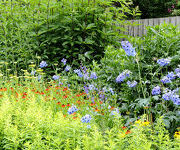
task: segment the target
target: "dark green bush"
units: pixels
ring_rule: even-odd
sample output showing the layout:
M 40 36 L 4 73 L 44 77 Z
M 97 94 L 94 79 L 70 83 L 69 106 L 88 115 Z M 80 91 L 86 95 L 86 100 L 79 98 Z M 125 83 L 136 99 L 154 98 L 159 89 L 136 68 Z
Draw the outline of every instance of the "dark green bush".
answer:
M 147 18 L 157 18 L 169 16 L 176 15 L 172 13 L 173 11 L 179 7 L 177 3 L 177 0 L 133 0 L 134 6 L 138 6 L 141 12 L 141 17 L 142 19 Z
M 0 14 L 1 18 L 1 22 L 0 35 L 1 39 L 0 43 L 1 51 L 0 49 L 1 55 L 0 59 L 9 63 L 9 65 L 14 71 L 15 67 L 14 62 L 17 62 L 18 68 L 22 68 L 27 69 L 27 67 L 32 61 L 36 61 L 36 56 L 40 56 L 42 60 L 48 61 L 48 67 L 47 72 L 51 74 L 53 67 L 51 66 L 55 63 L 59 63 L 62 58 L 65 58 L 74 65 L 78 65 L 82 61 L 87 64 L 91 62 L 91 59 L 99 60 L 103 55 L 105 47 L 109 44 L 115 45 L 119 36 L 121 36 L 117 30 L 124 30 L 120 27 L 116 26 L 118 24 L 123 24 L 125 18 L 129 15 L 135 15 L 135 12 L 128 7 L 129 3 L 125 4 L 124 0 L 119 0 L 122 7 L 118 8 L 113 5 L 113 1 L 109 0 L 95 0 L 97 1 L 87 0 L 80 1 L 78 0 L 69 0 L 67 1 L 63 0 L 59 1 L 55 0 L 50 1 L 46 0 L 41 1 L 37 0 L 19 1 L 12 0 L 10 1 L 1 2 L 1 10 Z

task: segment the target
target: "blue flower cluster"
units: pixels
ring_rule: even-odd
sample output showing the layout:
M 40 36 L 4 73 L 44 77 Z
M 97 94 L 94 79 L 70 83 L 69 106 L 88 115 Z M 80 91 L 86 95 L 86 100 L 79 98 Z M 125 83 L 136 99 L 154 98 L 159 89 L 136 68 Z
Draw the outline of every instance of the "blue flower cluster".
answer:
M 83 75 L 80 69 L 75 69 L 74 71 L 79 77 L 83 77 Z
M 88 86 L 90 91 L 94 90 L 95 88 L 96 87 L 92 84 L 91 84 Z
M 171 80 L 166 76 L 164 76 L 161 80 L 161 81 L 163 84 L 170 83 L 171 83 Z
M 129 56 L 135 56 L 136 54 L 135 48 L 132 47 L 131 43 L 128 42 L 130 41 L 122 41 L 121 43 L 122 47 L 125 51 L 128 57 Z
M 93 79 L 97 79 L 97 76 L 95 72 L 92 72 L 90 78 Z
M 44 61 L 42 61 L 39 66 L 41 68 L 47 67 L 49 65 Z
M 57 80 L 61 77 L 57 75 L 53 75 L 52 79 L 53 77 L 53 80 Z
M 165 101 L 170 101 L 168 100 L 174 101 L 172 102 L 176 105 L 180 105 L 180 98 L 178 94 L 177 94 L 179 90 L 179 88 L 176 89 L 172 91 L 170 90 L 164 92 L 167 92 L 163 94 L 162 97 Z
M 65 71 L 68 72 L 71 68 L 68 64 L 65 68 Z
M 176 74 L 176 75 L 179 79 L 180 77 L 180 64 L 178 69 L 177 67 L 175 70 Z
M 130 87 L 135 87 L 137 85 L 137 81 L 131 81 L 133 82 L 127 81 L 127 85 Z
M 124 81 L 127 77 L 129 77 L 131 72 L 128 70 L 126 70 L 120 74 L 119 75 L 116 79 L 116 83 L 120 83 Z
M 92 119 L 90 115 L 88 114 L 87 114 L 81 118 L 81 122 L 84 123 L 90 123 L 91 119 Z
M 161 79 L 161 82 L 164 84 L 169 83 L 173 82 L 171 81 L 174 80 L 177 76 L 179 79 L 180 75 L 180 69 L 178 68 L 175 69 L 176 75 L 175 73 L 171 71 L 172 72 L 168 72 L 168 74 Z
M 157 62 L 161 67 L 167 66 L 171 61 L 171 59 L 169 58 L 161 58 L 163 59 L 158 59 Z
M 159 95 L 161 92 L 161 88 L 158 86 L 157 86 L 153 88 L 152 91 L 152 95 Z
M 67 60 L 64 58 L 60 61 L 65 65 L 66 65 Z
M 79 110 L 75 107 L 77 106 L 71 106 L 68 110 L 68 114 L 72 114 L 77 111 Z
M 172 72 L 168 72 L 168 73 L 167 77 L 171 80 L 175 79 L 176 77 L 176 75 Z

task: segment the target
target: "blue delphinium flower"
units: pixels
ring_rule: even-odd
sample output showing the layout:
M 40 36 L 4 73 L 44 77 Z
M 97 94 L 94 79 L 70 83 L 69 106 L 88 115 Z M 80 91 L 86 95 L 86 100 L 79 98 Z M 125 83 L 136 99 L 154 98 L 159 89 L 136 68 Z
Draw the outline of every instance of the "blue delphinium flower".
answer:
M 85 75 L 86 71 L 87 73 L 87 69 L 86 66 L 82 66 L 81 64 L 81 69 Z
M 89 74 L 87 71 L 85 74 L 84 72 L 84 78 L 85 80 L 89 80 L 90 79 Z
M 80 69 L 77 69 L 73 71 L 80 77 L 83 77 L 83 75 Z
M 120 83 L 124 81 L 126 78 L 125 74 L 123 73 L 119 74 L 119 75 L 116 79 L 116 83 Z
M 99 94 L 99 99 L 104 100 L 105 99 L 105 95 L 102 93 Z
M 180 77 L 180 73 L 177 73 L 176 75 L 179 79 Z
M 159 95 L 161 92 L 161 88 L 158 86 L 157 86 L 153 88 L 152 91 L 152 95 Z
M 92 84 L 89 85 L 89 90 L 94 90 L 95 86 Z
M 71 106 L 68 110 L 68 114 L 72 114 L 77 111 L 79 110 L 75 107 L 77 106 Z
M 87 95 L 89 92 L 89 87 L 88 86 L 84 86 L 84 90 Z
M 167 77 L 171 80 L 175 79 L 176 76 L 175 75 L 173 72 L 168 72 L 168 73 Z
M 53 75 L 52 79 L 53 77 L 53 80 L 57 80 L 61 77 L 57 75 Z
M 128 70 L 126 70 L 120 74 L 119 75 L 116 79 L 116 83 L 120 83 L 124 81 L 127 77 L 129 77 L 131 72 Z
M 97 79 L 97 76 L 95 72 L 92 72 L 90 78 L 93 79 Z
M 81 122 L 84 123 L 90 123 L 91 119 L 92 119 L 90 115 L 88 114 L 87 114 L 81 118 Z
M 171 83 L 171 80 L 166 76 L 164 76 L 161 80 L 161 81 L 163 84 L 170 83 Z
M 109 88 L 109 92 L 110 91 L 113 96 L 114 94 L 114 92 L 112 88 Z
M 40 81 L 42 76 L 40 75 L 39 74 L 37 78 L 38 80 L 39 81 Z
M 137 83 L 136 81 L 129 82 L 131 81 L 127 81 L 127 85 L 130 87 L 134 87 L 138 84 Z
M 39 66 L 41 67 L 39 68 L 43 68 L 48 66 L 48 64 L 44 61 L 42 61 Z
M 92 127 L 89 125 L 87 125 L 87 128 L 90 129 Z
M 171 98 L 171 94 L 172 94 L 170 90 L 169 92 L 162 95 L 162 97 L 165 101 L 169 101 Z
M 36 70 L 33 71 L 32 69 L 31 74 L 31 75 L 35 75 L 36 71 Z
M 64 58 L 60 61 L 65 65 L 66 65 L 67 60 Z
M 175 105 L 180 105 L 180 100 L 179 95 L 175 94 L 174 93 L 171 97 L 171 99 Z
M 180 68 L 176 68 L 175 71 L 176 73 L 180 73 Z
M 131 43 L 128 42 L 130 41 L 122 41 L 121 43 L 122 47 L 125 51 L 128 57 L 129 56 L 135 56 L 136 54 L 135 48 L 132 47 Z
M 68 64 L 65 68 L 65 71 L 68 72 L 71 68 Z
M 162 97 L 164 100 L 168 100 L 169 102 L 169 100 L 174 101 L 172 102 L 176 105 L 180 105 L 180 99 L 178 94 L 179 92 L 179 88 L 177 88 L 173 90 L 172 91 L 168 89 L 163 92 L 166 93 L 162 95 Z
M 169 58 L 164 58 L 157 60 L 157 63 L 162 67 L 167 66 L 171 61 L 171 59 Z

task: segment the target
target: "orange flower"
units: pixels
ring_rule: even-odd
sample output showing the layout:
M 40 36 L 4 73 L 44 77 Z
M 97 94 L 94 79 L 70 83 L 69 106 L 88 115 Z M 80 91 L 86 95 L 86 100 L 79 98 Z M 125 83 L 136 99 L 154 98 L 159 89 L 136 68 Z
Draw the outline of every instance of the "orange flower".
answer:
M 92 103 L 88 105 L 93 106 L 96 105 L 94 104 L 96 103 Z
M 70 107 L 71 105 L 69 103 L 65 106 Z
M 128 127 L 124 126 L 123 125 L 122 129 L 126 129 Z
M 115 108 L 116 107 L 111 107 L 111 110 L 114 110 Z
M 28 94 L 26 93 L 25 91 L 23 94 L 24 96 Z
M 7 91 L 7 88 L 1 88 L 0 91 Z
M 25 99 L 26 97 L 27 96 L 23 96 L 22 99 Z
M 75 116 L 74 115 L 73 119 L 77 119 L 79 117 Z
M 67 105 L 62 104 L 61 107 L 65 107 Z
M 125 134 L 130 134 L 132 132 L 129 130 L 127 130 Z
M 96 106 L 95 111 L 100 111 Z
M 62 103 L 60 102 L 55 103 L 58 105 L 59 105 Z
M 65 99 L 69 96 L 66 95 L 62 97 L 64 98 L 62 99 Z
M 67 91 L 69 89 L 66 87 L 64 87 L 63 91 Z
M 103 102 L 101 101 L 98 103 L 103 104 Z
M 51 90 L 47 88 L 48 89 L 44 89 L 47 91 Z

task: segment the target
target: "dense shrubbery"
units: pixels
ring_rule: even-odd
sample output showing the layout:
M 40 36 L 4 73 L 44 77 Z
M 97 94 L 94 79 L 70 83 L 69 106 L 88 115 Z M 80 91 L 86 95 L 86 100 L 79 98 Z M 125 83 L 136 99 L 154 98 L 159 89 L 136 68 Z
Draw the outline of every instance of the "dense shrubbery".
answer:
M 105 57 L 101 60 L 101 64 L 100 68 L 98 72 L 100 80 L 108 87 L 113 88 L 119 96 L 118 97 L 117 101 L 121 107 L 121 112 L 128 116 L 133 117 L 129 120 L 131 121 L 136 115 L 144 113 L 145 110 L 150 114 L 149 118 L 153 120 L 159 115 L 163 115 L 166 122 L 167 127 L 173 130 L 175 129 L 179 123 L 179 114 L 178 107 L 170 102 L 164 101 L 161 97 L 152 95 L 152 89 L 158 85 L 161 87 L 161 93 L 167 88 L 173 90 L 179 87 L 179 80 L 177 75 L 176 77 L 177 72 L 175 70 L 180 62 L 180 50 L 179 52 L 180 44 L 180 39 L 179 32 L 176 27 L 170 25 L 162 24 L 164 25 L 149 28 L 146 36 L 142 38 L 130 38 L 136 51 L 136 57 L 126 55 L 123 49 L 118 49 L 112 46 L 107 47 L 105 53 Z M 126 81 L 119 84 L 115 82 L 118 75 L 125 70 L 130 70 L 132 73 L 128 79 L 123 79 Z M 161 81 L 166 75 L 170 76 L 170 75 L 174 76 L 175 80 L 172 80 L 172 83 L 165 85 Z M 163 67 L 156 62 L 163 58 L 169 58 L 171 62 L 167 66 Z M 133 81 L 135 85 L 137 80 L 138 84 L 135 88 L 128 88 L 134 86 L 130 82 L 126 83 L 128 80 Z M 173 129 L 171 128 L 172 123 L 175 128 Z M 179 93 L 179 90 L 176 92 Z M 120 77 L 123 75 L 122 73 Z
M 52 74 L 53 64 L 58 63 L 62 58 L 66 57 L 73 65 L 77 65 L 81 62 L 90 63 L 92 58 L 98 60 L 102 57 L 105 47 L 109 44 L 117 44 L 117 37 L 122 36 L 117 29 L 122 30 L 124 29 L 115 25 L 119 24 L 123 24 L 125 18 L 129 15 L 136 15 L 134 9 L 130 9 L 127 2 L 126 6 L 123 0 L 119 0 L 123 7 L 119 8 L 114 6 L 112 0 L 104 0 L 106 1 L 98 0 L 94 1 L 86 0 L 81 1 L 77 0 L 60 1 L 54 0 L 50 1 L 46 0 L 41 1 L 37 0 L 30 0 L 26 1 L 9 1 L 1 2 L 1 22 L 0 35 L 1 59 L 9 63 L 8 65 L 11 69 L 16 70 L 13 63 L 17 61 L 18 68 L 27 69 L 27 66 L 32 62 L 37 61 L 36 55 L 41 56 L 41 59 L 45 60 L 50 64 L 48 72 Z
M 133 5 L 137 7 L 138 6 L 141 12 L 141 17 L 142 19 L 147 18 L 157 18 L 170 16 L 175 15 L 179 15 L 179 10 L 178 10 L 180 6 L 179 3 L 179 1 L 175 0 L 133 0 Z

